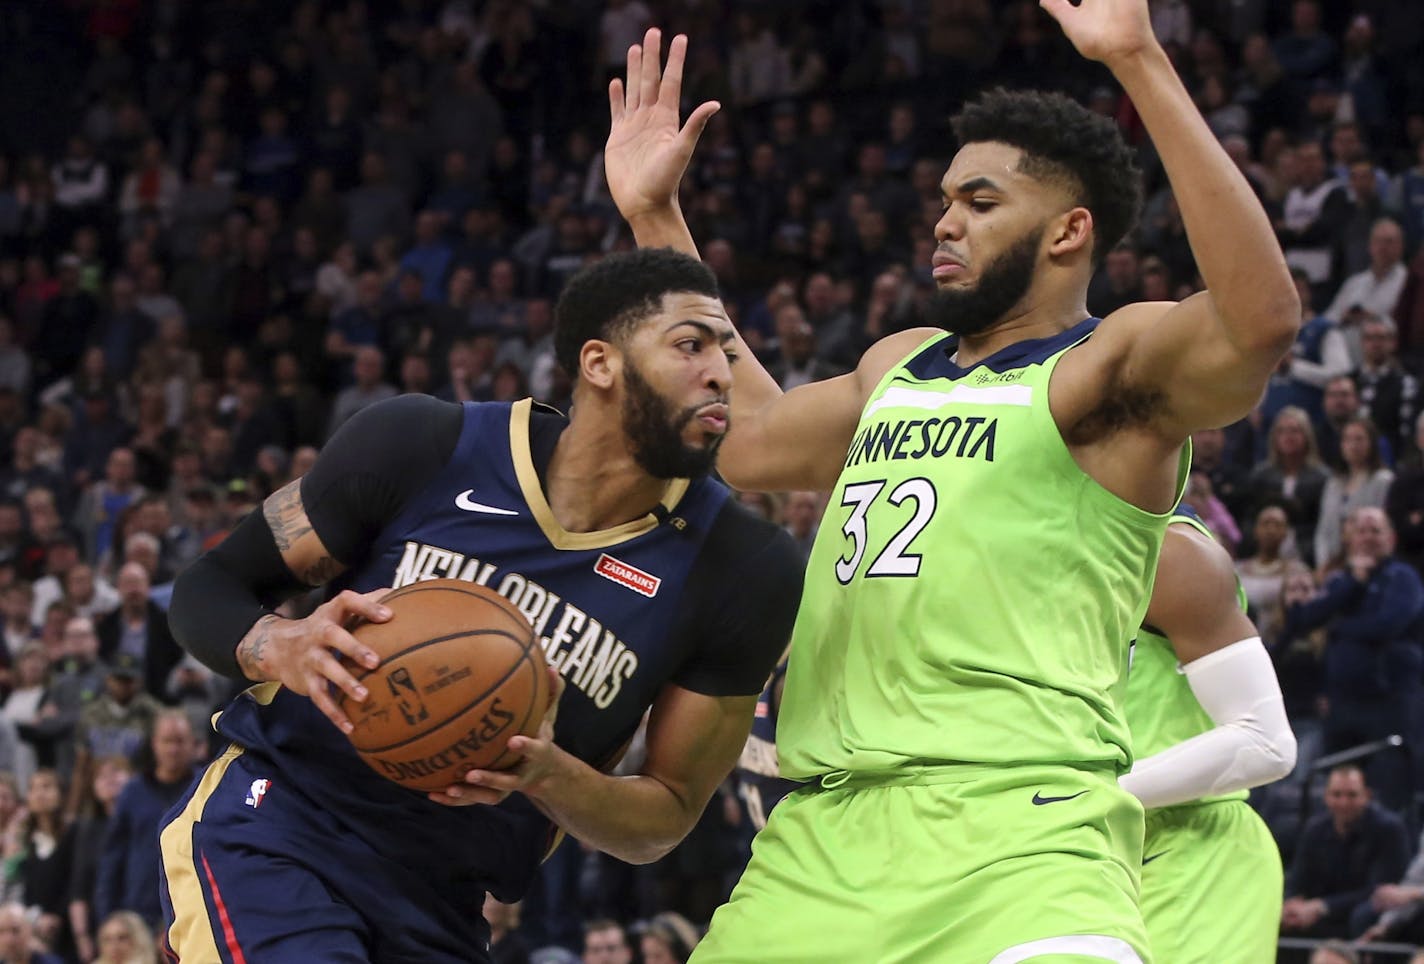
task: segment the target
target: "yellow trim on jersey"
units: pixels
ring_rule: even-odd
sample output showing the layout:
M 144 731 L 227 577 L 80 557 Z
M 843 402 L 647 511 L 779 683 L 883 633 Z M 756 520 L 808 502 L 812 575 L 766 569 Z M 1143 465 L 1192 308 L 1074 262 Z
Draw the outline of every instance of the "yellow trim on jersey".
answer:
M 650 512 L 645 517 L 607 529 L 588 532 L 569 532 L 560 525 L 547 502 L 535 468 L 530 448 L 529 433 L 532 399 L 524 399 L 514 403 L 511 409 L 510 426 L 511 455 L 518 483 L 532 515 L 553 547 L 562 550 L 584 550 L 611 547 L 653 530 L 658 524 L 658 516 Z M 690 484 L 689 480 L 679 479 L 670 482 L 660 504 L 671 512 L 685 494 Z
M 234 743 L 210 765 L 182 813 L 161 831 L 160 851 L 175 919 L 167 934 L 169 945 L 182 961 L 217 962 L 222 959 L 218 949 L 218 937 L 213 928 L 192 846 L 192 829 L 201 818 L 207 802 L 224 776 L 230 764 L 245 751 Z

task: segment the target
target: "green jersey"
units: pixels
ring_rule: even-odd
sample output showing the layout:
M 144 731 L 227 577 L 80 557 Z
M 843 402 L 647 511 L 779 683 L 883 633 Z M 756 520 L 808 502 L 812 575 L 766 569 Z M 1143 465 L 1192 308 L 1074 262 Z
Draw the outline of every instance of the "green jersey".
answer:
M 1145 512 L 1107 491 L 1076 464 L 1050 413 L 1047 386 L 1063 354 L 1090 336 L 1098 321 L 1090 319 L 1054 337 L 1015 343 L 967 370 L 954 363 L 947 334 L 933 337 L 890 370 L 868 399 L 810 556 L 777 736 L 783 776 L 804 780 L 839 771 L 886 771 L 909 763 L 1047 764 L 1126 769 L 1131 759 L 1130 735 L 1121 707 L 1130 643 L 1143 617 L 1168 515 Z M 1189 456 L 1184 446 L 1178 481 L 1184 483 Z
M 1182 670 L 1170 640 L 1152 626 L 1144 624 L 1137 636 L 1129 673 L 1125 708 L 1131 731 L 1134 754 L 1139 760 L 1213 729 L 1216 725 L 1198 703 Z M 1204 524 L 1193 514 L 1179 511 L 1170 518 L 1170 524 L 1190 526 L 1210 538 L 1214 538 Z M 1204 798 L 1200 802 L 1247 798 L 1246 790 Z M 1245 593 L 1238 581 L 1237 593 L 1239 604 L 1244 613 L 1247 607 Z

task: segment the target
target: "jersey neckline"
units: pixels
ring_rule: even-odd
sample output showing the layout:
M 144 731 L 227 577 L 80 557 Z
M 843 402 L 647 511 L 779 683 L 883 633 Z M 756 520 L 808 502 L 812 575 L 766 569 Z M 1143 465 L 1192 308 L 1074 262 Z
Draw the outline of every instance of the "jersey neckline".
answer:
M 517 483 L 533 517 L 553 547 L 562 550 L 585 550 L 611 547 L 628 541 L 653 530 L 660 523 L 658 514 L 651 512 L 640 518 L 611 528 L 586 532 L 570 532 L 559 523 L 547 501 L 531 451 L 530 438 L 530 422 L 533 400 L 527 398 L 511 404 L 509 426 L 510 450 Z M 682 499 L 691 484 L 686 478 L 671 481 L 661 501 L 662 508 L 671 512 Z

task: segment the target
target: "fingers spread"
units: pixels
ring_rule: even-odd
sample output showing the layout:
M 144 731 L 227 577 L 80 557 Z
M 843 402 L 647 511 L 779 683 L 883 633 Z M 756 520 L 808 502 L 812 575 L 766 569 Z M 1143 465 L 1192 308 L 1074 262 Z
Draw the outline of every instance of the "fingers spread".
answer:
M 636 111 L 640 105 L 642 62 L 643 52 L 641 44 L 634 44 L 629 49 L 627 58 L 626 77 L 626 111 L 631 112 Z
M 679 108 L 684 65 L 688 41 L 686 35 L 678 34 L 671 42 L 659 98 L 659 105 L 675 110 Z
M 610 115 L 613 124 L 617 124 L 622 118 L 624 114 L 624 94 L 622 80 L 615 78 L 610 82 L 609 89 Z

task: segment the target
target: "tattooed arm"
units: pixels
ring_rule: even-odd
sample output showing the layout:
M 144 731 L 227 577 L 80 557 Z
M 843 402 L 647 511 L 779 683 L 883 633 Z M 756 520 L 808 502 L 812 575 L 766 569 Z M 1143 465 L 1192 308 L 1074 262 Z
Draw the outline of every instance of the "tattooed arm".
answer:
M 283 619 L 271 611 L 281 600 L 326 584 L 350 567 L 361 568 L 379 534 L 414 492 L 425 486 L 448 462 L 463 424 L 462 408 L 425 397 L 408 396 L 373 406 L 349 420 L 327 445 L 310 473 L 269 496 L 261 511 L 244 519 L 227 539 L 179 576 L 169 617 L 176 638 L 191 653 L 218 673 L 254 681 L 274 681 L 309 697 L 340 728 L 349 725 L 331 698 L 332 684 L 361 700 L 365 695 L 339 657 L 343 654 L 360 665 L 375 666 L 375 658 L 346 631 L 354 616 L 377 622 L 389 618 L 377 601 L 384 591 L 338 593 L 304 620 Z

